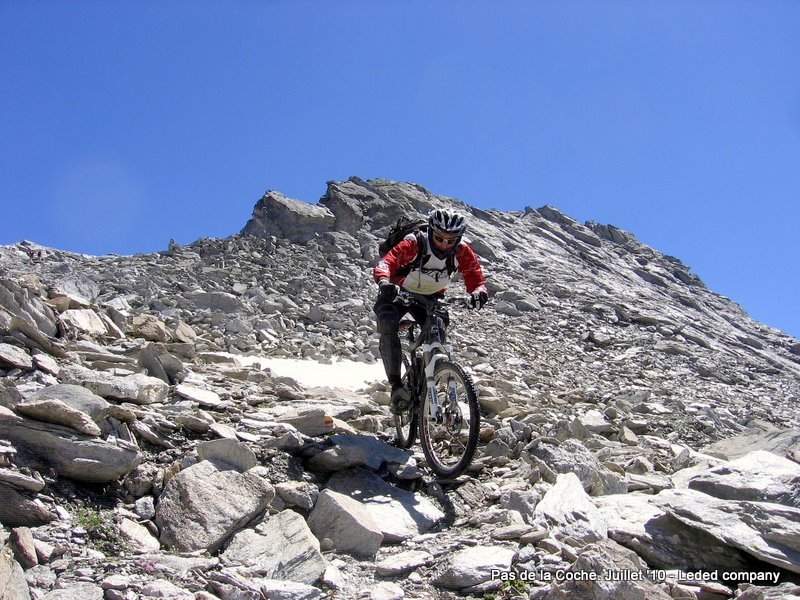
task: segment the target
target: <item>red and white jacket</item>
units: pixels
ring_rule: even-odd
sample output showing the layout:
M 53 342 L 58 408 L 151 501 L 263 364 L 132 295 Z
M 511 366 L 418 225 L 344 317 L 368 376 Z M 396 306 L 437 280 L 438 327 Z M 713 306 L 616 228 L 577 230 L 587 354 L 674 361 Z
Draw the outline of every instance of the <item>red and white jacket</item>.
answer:
M 450 282 L 450 275 L 447 271 L 446 260 L 436 257 L 428 248 L 429 241 L 426 235 L 421 236 L 424 246 L 422 264 L 403 277 L 395 276 L 396 272 L 403 266 L 413 262 L 418 255 L 418 246 L 416 237 L 413 233 L 408 235 L 383 257 L 373 269 L 373 277 L 376 283 L 385 278 L 411 292 L 426 295 L 430 295 L 445 291 Z M 477 291 L 486 291 L 483 273 L 475 253 L 467 243 L 462 241 L 456 246 L 454 258 L 456 270 L 462 275 L 468 294 Z

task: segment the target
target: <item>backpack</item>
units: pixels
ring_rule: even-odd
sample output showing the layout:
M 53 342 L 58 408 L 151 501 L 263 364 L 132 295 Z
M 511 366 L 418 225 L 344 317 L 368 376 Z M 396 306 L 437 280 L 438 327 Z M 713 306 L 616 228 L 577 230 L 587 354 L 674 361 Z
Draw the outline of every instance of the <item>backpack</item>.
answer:
M 394 276 L 404 277 L 413 270 L 423 264 L 427 258 L 423 256 L 425 247 L 424 232 L 427 232 L 428 225 L 426 220 L 420 219 L 413 219 L 405 217 L 400 217 L 397 222 L 390 230 L 385 240 L 381 242 L 378 248 L 380 258 L 384 256 L 410 233 L 414 233 L 417 242 L 418 250 L 417 255 L 414 260 L 398 269 Z M 454 252 L 448 255 L 446 259 L 446 268 L 449 276 L 456 270 L 454 256 Z

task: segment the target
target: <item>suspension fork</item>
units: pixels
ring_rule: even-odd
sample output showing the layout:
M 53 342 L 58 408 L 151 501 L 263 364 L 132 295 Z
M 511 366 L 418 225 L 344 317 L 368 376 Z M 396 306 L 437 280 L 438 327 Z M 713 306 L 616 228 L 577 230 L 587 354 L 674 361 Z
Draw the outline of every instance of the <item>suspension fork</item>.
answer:
M 442 360 L 448 360 L 450 356 L 451 346 L 438 342 L 434 342 L 422 345 L 423 353 L 423 361 L 427 392 L 429 403 L 429 415 L 438 423 L 442 423 L 442 408 L 439 402 L 434 375 L 437 363 Z M 454 388 L 456 382 L 449 382 L 448 386 Z M 451 396 L 455 393 L 455 389 L 448 389 Z

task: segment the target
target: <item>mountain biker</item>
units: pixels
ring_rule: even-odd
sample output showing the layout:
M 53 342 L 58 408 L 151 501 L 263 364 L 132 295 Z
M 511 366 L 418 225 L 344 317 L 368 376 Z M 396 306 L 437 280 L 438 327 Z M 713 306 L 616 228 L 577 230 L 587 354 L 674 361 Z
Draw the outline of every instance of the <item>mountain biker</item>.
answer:
M 401 306 L 394 302 L 400 288 L 421 295 L 442 297 L 450 281 L 452 269 L 462 274 L 467 291 L 471 297 L 471 306 L 481 309 L 488 300 L 488 292 L 482 270 L 473 249 L 461 239 L 467 228 L 466 218 L 457 212 L 447 209 L 433 209 L 428 216 L 427 235 L 408 234 L 380 260 L 373 270 L 373 278 L 379 286 L 379 293 L 374 308 L 377 318 L 377 328 L 380 335 L 379 348 L 388 380 L 391 386 L 392 412 L 397 413 L 407 408 L 412 393 L 401 382 L 401 344 L 399 334 L 399 322 L 404 313 L 408 312 L 421 324 L 426 318 L 426 310 L 419 306 Z M 397 273 L 405 266 L 418 262 L 405 276 Z M 422 262 L 418 263 L 419 242 L 422 246 Z M 443 325 L 447 326 L 449 320 L 445 312 Z

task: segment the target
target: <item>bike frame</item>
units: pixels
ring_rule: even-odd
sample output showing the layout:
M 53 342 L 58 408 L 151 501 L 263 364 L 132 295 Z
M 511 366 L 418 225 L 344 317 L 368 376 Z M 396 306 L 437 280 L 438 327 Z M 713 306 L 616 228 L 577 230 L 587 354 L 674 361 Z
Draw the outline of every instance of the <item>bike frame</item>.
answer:
M 436 366 L 439 361 L 443 360 L 447 361 L 451 359 L 452 346 L 443 342 L 443 333 L 440 329 L 439 318 L 436 310 L 439 304 L 438 297 L 430 298 L 402 290 L 398 295 L 402 303 L 408 306 L 415 302 L 421 305 L 426 309 L 427 317 L 424 326 L 420 324 L 420 333 L 410 350 L 412 357 L 416 355 L 417 349 L 422 349 L 423 361 L 423 371 L 426 382 L 426 391 L 429 401 L 429 416 L 438 422 L 442 420 L 442 411 L 438 398 L 434 377 Z M 449 382 L 449 394 L 455 399 L 455 382 Z M 412 368 L 417 368 L 416 361 L 413 361 Z

